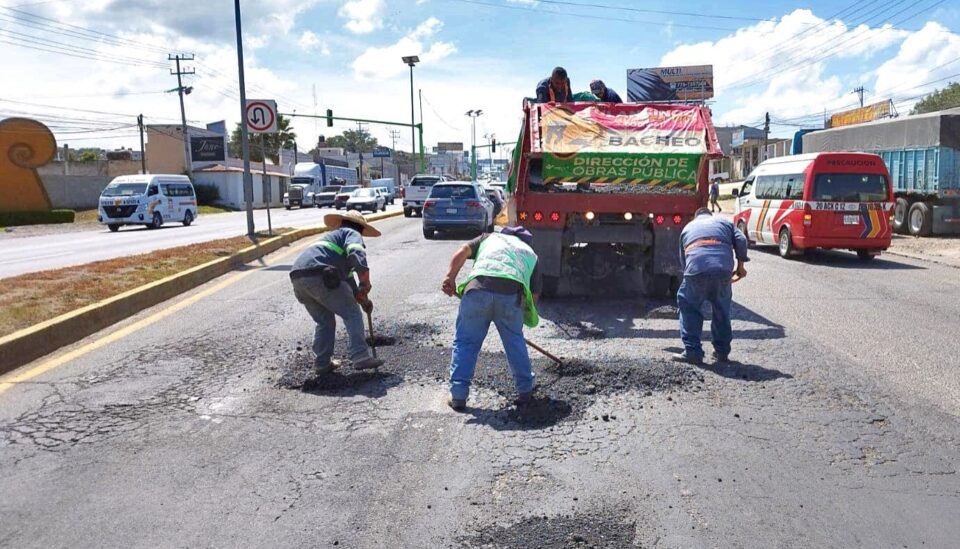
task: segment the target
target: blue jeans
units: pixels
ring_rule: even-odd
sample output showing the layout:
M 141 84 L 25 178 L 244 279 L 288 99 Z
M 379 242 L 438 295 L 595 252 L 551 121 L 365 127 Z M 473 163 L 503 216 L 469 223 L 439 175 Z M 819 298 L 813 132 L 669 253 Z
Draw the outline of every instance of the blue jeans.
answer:
M 372 356 L 366 342 L 362 312 L 354 297 L 351 287 L 345 283 L 341 283 L 337 289 L 331 290 L 325 287 L 320 276 L 312 276 L 292 280 L 295 297 L 306 309 L 316 323 L 313 349 L 316 355 L 316 366 L 325 367 L 330 361 L 334 352 L 336 328 L 336 316 L 340 316 L 344 322 L 350 342 L 349 353 L 351 361 L 355 362 Z
M 462 299 L 456 324 L 456 332 L 450 369 L 451 383 L 451 396 L 455 399 L 467 399 L 477 360 L 491 322 L 495 324 L 503 345 L 515 384 L 518 393 L 528 393 L 534 389 L 534 377 L 523 334 L 523 313 L 518 294 L 499 294 L 483 290 L 474 289 L 467 292 Z
M 713 347 L 718 355 L 726 356 L 730 353 L 732 340 L 731 313 L 732 292 L 731 283 L 731 273 L 708 273 L 691 276 L 685 276 L 677 294 L 677 300 L 680 317 L 680 331 L 686 354 L 691 357 L 702 358 L 704 354 L 701 342 L 701 335 L 704 319 L 702 308 L 703 302 L 709 302 L 712 308 L 711 330 Z

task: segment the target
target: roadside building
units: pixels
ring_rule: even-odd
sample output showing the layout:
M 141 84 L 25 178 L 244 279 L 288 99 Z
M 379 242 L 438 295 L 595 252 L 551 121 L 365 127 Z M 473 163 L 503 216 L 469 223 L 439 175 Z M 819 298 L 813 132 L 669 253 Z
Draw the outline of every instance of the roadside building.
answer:
M 147 125 L 145 150 L 147 169 L 149 173 L 183 174 L 187 172 L 183 133 L 180 125 L 167 124 L 165 125 Z M 193 126 L 187 126 L 187 132 L 191 145 L 191 166 L 194 170 L 224 162 L 226 158 L 228 136 L 220 130 L 223 126 L 222 121 L 208 124 L 208 128 L 200 128 Z
M 235 165 L 238 161 L 232 158 L 227 164 L 215 164 L 194 170 L 194 182 L 198 185 L 211 185 L 217 187 L 220 197 L 218 204 L 232 208 L 241 209 L 245 207 L 243 184 L 243 167 Z M 253 204 L 255 208 L 261 208 L 267 205 L 265 197 L 269 195 L 271 207 L 276 206 L 282 206 L 282 197 L 289 184 L 290 174 L 280 170 L 276 165 L 266 164 L 266 177 L 263 176 L 263 163 L 251 162 L 250 166 L 253 183 Z

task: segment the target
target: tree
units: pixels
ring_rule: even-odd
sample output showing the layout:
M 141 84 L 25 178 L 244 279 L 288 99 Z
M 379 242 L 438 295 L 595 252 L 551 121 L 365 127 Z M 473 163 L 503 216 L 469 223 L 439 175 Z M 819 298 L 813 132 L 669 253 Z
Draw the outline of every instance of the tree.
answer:
M 86 162 L 95 161 L 99 160 L 99 156 L 96 152 L 92 151 L 83 151 L 79 156 L 79 162 Z
M 342 135 L 331 137 L 325 141 L 324 147 L 335 148 L 342 148 L 351 153 L 364 152 L 371 152 L 378 144 L 378 140 L 365 130 L 345 130 Z
M 910 114 L 919 114 L 938 111 L 956 107 L 960 107 L 960 83 L 956 82 L 952 82 L 943 89 L 934 91 L 916 103 Z
M 249 134 L 250 161 L 263 162 L 263 152 L 261 144 L 261 136 L 265 138 L 266 156 L 275 164 L 279 164 L 279 148 L 293 149 L 297 134 L 290 129 L 290 119 L 278 114 L 278 132 L 271 134 Z M 236 158 L 242 157 L 241 127 L 239 122 L 231 134 L 229 145 L 231 155 Z

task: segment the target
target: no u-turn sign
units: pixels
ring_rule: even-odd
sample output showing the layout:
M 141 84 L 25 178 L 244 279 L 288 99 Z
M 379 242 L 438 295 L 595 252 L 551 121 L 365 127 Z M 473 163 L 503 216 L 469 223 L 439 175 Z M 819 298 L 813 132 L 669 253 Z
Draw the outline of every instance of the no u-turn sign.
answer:
M 278 131 L 276 101 L 272 100 L 247 100 L 245 106 L 245 118 L 247 127 L 250 132 L 259 133 L 274 133 Z

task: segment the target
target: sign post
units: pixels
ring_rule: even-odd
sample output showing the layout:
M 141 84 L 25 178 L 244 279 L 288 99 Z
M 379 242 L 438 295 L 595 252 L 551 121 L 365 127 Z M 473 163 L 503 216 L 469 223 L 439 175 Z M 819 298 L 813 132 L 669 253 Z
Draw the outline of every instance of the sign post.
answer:
M 272 227 L 270 207 L 270 196 L 269 181 L 266 174 L 266 155 L 267 151 L 265 134 L 278 132 L 278 121 L 276 100 L 246 100 L 245 105 L 245 121 L 246 129 L 250 132 L 260 134 L 260 140 L 262 163 L 262 169 L 261 180 L 264 200 L 267 212 L 268 228 L 268 234 L 272 236 Z M 252 208 L 252 195 L 247 204 Z M 252 193 L 252 180 L 251 182 L 251 195 Z

